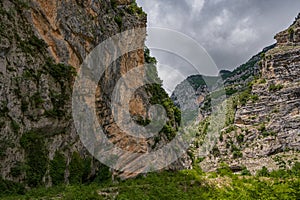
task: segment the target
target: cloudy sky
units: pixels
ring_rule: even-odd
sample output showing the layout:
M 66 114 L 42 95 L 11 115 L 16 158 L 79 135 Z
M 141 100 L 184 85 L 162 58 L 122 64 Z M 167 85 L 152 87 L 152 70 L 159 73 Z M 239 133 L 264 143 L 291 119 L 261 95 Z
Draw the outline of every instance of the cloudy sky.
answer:
M 246 61 L 265 47 L 274 43 L 274 35 L 280 31 L 285 29 L 289 26 L 300 11 L 300 0 L 137 0 L 138 4 L 148 13 L 148 27 L 159 27 L 172 29 L 183 33 L 194 39 L 205 48 L 216 64 L 219 69 L 231 69 L 235 68 Z M 182 78 L 193 73 L 187 63 L 164 52 L 157 51 L 153 50 L 152 53 L 158 60 L 161 65 L 168 65 L 178 71 L 180 75 L 175 75 L 170 77 L 170 67 L 165 67 L 159 66 L 159 74 L 164 81 L 165 88 L 170 92 L 177 83 L 181 81 L 179 77 L 182 74 Z

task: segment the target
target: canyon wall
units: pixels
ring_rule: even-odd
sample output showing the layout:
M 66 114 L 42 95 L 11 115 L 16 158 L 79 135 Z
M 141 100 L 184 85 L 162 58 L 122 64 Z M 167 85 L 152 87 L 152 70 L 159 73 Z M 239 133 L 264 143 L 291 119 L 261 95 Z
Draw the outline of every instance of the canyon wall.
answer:
M 109 174 L 111 170 L 102 165 L 91 156 L 79 139 L 74 126 L 71 107 L 72 89 L 76 74 L 88 54 L 99 44 L 117 33 L 136 28 L 145 30 L 127 37 L 140 46 L 138 50 L 131 52 L 126 52 L 111 65 L 107 69 L 99 82 L 95 99 L 99 123 L 103 126 L 105 133 L 114 144 L 134 152 L 148 152 L 168 141 L 167 136 L 162 132 L 159 138 L 140 139 L 127 136 L 116 126 L 113 119 L 110 106 L 111 91 L 119 78 L 133 68 L 147 62 L 144 51 L 145 46 L 147 15 L 131 0 L 99 0 L 95 1 L 69 0 L 60 1 L 24 0 L 5 0 L 0 2 L 0 95 L 0 171 L 2 179 L 23 183 L 28 186 L 33 187 L 40 185 L 49 185 L 64 183 L 76 183 L 90 180 L 102 174 Z M 150 105 L 149 98 L 153 97 L 156 89 L 148 90 L 141 88 L 131 100 L 131 107 L 130 112 L 133 118 L 147 119 L 147 110 Z M 122 174 L 122 172 L 112 172 L 116 175 L 126 178 L 137 174 Z M 174 130 L 177 125 L 171 113 L 168 117 Z M 175 168 L 181 167 L 179 162 Z M 116 46 L 116 51 L 120 50 Z

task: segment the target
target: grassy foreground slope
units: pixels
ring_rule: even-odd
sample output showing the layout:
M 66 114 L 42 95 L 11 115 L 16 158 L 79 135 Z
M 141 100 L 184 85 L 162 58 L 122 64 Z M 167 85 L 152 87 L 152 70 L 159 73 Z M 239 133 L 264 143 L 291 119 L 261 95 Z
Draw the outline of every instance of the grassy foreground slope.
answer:
M 123 200 L 128 199 L 132 200 L 134 199 L 138 200 L 155 199 L 159 200 L 164 199 L 178 199 L 182 200 L 187 199 L 300 199 L 300 170 L 299 164 L 289 171 L 279 171 L 269 172 L 263 168 L 257 176 L 245 175 L 236 175 L 231 173 L 229 168 L 225 165 L 221 168 L 219 168 L 217 173 L 204 173 L 199 169 L 189 170 L 185 170 L 177 172 L 170 172 L 154 173 L 124 181 L 117 181 L 113 183 L 109 181 L 105 183 L 100 183 L 94 182 L 88 185 L 70 185 L 59 186 L 47 189 L 45 188 L 35 189 L 28 191 L 23 195 L 18 195 L 4 196 L 0 199 L 92 199 L 116 199 Z

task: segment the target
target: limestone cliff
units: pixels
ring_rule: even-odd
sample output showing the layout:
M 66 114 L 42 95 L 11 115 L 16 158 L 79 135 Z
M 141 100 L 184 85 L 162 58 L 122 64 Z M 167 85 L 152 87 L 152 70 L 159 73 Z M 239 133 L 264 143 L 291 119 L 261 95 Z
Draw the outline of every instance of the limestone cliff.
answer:
M 68 182 L 74 183 L 83 182 L 102 174 L 109 173 L 107 168 L 91 157 L 80 141 L 73 123 L 71 113 L 71 103 L 72 87 L 76 73 L 85 58 L 98 44 L 117 33 L 135 28 L 146 28 L 146 14 L 136 4 L 134 0 L 104 0 L 90 1 L 74 0 L 54 1 L 32 0 L 2 0 L 0 4 L 0 127 L 0 172 L 3 179 L 24 183 L 31 187 L 45 184 L 50 185 Z M 141 46 L 139 50 L 127 53 L 120 57 L 105 74 L 99 83 L 98 92 L 95 99 L 99 121 L 113 142 L 123 148 L 128 148 L 133 151 L 150 151 L 161 144 L 169 140 L 163 131 L 158 139 L 151 138 L 147 141 L 139 141 L 134 138 L 126 136 L 115 126 L 109 106 L 110 93 L 119 77 L 134 67 L 145 62 L 144 51 L 144 43 L 146 35 L 145 31 L 137 35 L 128 36 L 136 41 Z M 154 96 L 156 89 L 148 90 L 142 88 L 131 101 L 132 105 L 130 111 L 133 117 L 140 117 L 145 121 L 147 117 L 147 108 L 151 103 L 148 99 Z M 168 117 L 174 129 L 177 125 L 171 113 Z M 125 174 L 125 178 L 131 175 Z M 169 98 L 164 96 L 165 101 Z
M 299 80 L 300 76 L 299 67 L 299 24 L 300 18 L 298 16 L 292 26 L 287 30 L 276 35 L 277 43 L 275 47 L 261 54 L 260 69 L 260 75 L 248 84 L 247 90 L 232 98 L 237 107 L 233 106 L 234 116 L 234 123 L 228 127 L 224 128 L 219 140 L 212 151 L 212 155 L 200 164 L 206 170 L 215 170 L 220 162 L 227 162 L 234 171 L 240 171 L 246 168 L 253 173 L 265 166 L 270 170 L 287 169 L 294 165 L 299 159 L 300 141 L 299 129 L 300 125 L 299 110 L 299 92 L 300 86 Z
M 235 173 L 247 169 L 252 173 L 258 172 L 264 166 L 270 170 L 287 169 L 293 166 L 300 158 L 300 126 L 299 109 L 300 73 L 299 69 L 300 61 L 299 41 L 300 19 L 300 14 L 291 26 L 286 30 L 281 32 L 275 36 L 277 43 L 265 49 L 260 53 L 252 58 L 245 64 L 241 66 L 232 72 L 226 71 L 221 71 L 227 96 L 227 112 L 226 123 L 215 145 L 211 150 L 209 156 L 205 158 L 200 158 L 202 169 L 206 171 L 215 171 L 223 161 L 228 164 Z M 200 136 L 191 147 L 191 151 L 195 157 L 195 161 L 199 157 L 197 148 L 202 141 L 202 135 L 206 133 L 209 122 L 210 112 L 206 111 L 210 109 L 209 95 L 204 82 L 197 90 L 200 99 L 201 115 L 204 119 L 199 128 Z M 201 82 L 201 77 L 195 81 Z

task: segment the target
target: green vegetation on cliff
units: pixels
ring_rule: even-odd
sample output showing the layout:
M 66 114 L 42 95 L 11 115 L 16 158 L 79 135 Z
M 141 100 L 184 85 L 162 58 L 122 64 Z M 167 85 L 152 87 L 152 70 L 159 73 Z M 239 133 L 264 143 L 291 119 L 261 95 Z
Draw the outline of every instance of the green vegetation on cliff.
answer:
M 150 99 L 150 103 L 153 105 L 158 104 L 164 107 L 164 110 L 165 108 L 168 119 L 168 120 L 163 128 L 160 132 L 160 137 L 159 135 L 156 141 L 158 141 L 161 139 L 162 135 L 165 135 L 169 141 L 173 139 L 176 135 L 177 128 L 180 124 L 181 120 L 181 111 L 174 104 L 167 93 L 162 87 L 162 80 L 159 78 L 156 66 L 157 62 L 155 58 L 150 56 L 150 52 L 148 48 L 145 48 L 144 53 L 145 61 L 147 65 L 146 71 L 147 77 L 151 82 L 155 82 L 154 84 L 148 85 L 146 87 L 146 91 L 150 94 L 151 98 Z
M 31 131 L 24 134 L 23 135 L 20 141 L 21 146 L 25 149 L 26 155 L 26 181 L 29 186 L 34 187 L 40 186 L 43 177 L 46 172 L 48 163 L 48 158 L 47 156 L 48 152 L 45 145 L 45 141 L 43 135 L 39 133 L 32 131 Z

